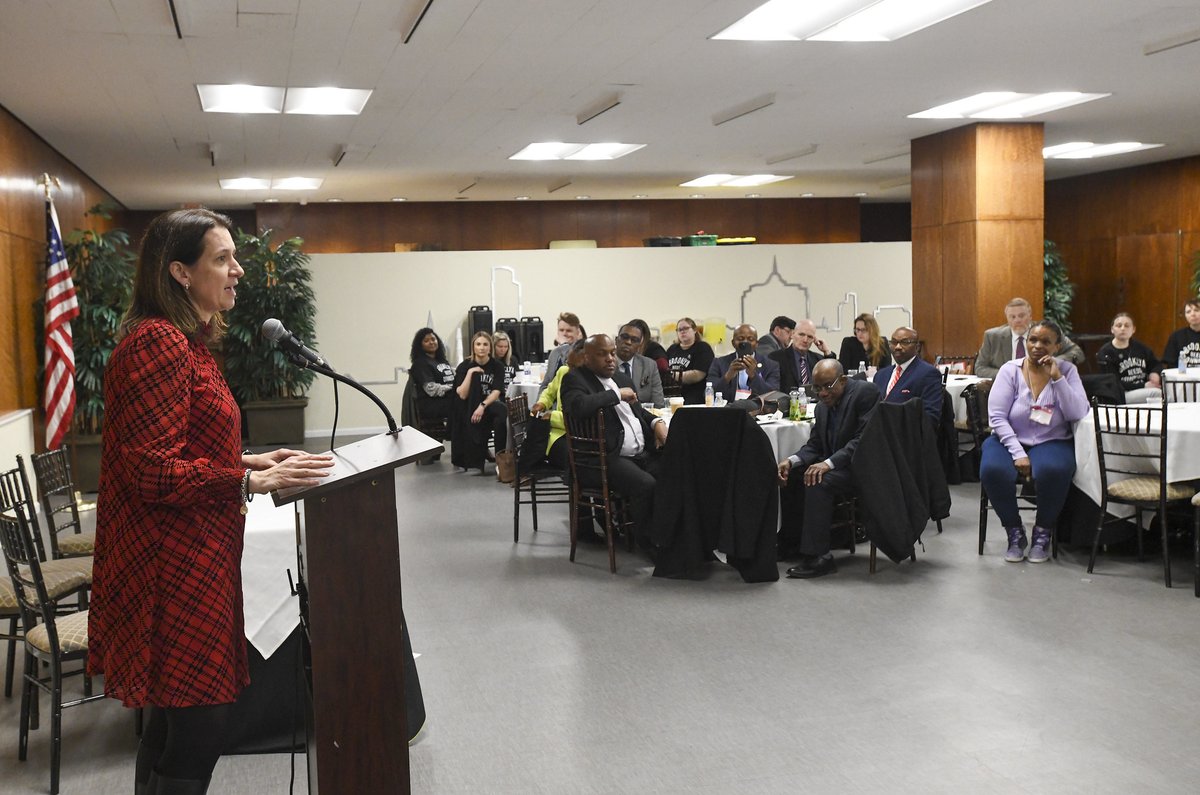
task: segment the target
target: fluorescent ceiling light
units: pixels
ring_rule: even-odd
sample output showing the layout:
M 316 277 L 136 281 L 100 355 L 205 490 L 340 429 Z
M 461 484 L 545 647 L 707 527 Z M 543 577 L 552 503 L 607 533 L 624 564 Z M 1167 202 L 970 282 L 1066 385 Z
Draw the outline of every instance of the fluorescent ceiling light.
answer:
M 318 178 L 296 177 L 289 177 L 272 180 L 271 187 L 278 190 L 314 190 L 320 188 L 323 183 L 323 179 Z
M 196 88 L 199 95 L 203 111 L 219 113 L 266 114 L 281 113 L 283 109 L 285 91 L 283 87 L 240 84 L 221 85 L 215 84 L 197 84 Z
M 1086 159 L 1109 156 L 1155 148 L 1160 148 L 1164 144 L 1146 144 L 1138 142 L 1120 142 L 1105 144 L 1095 144 L 1091 142 L 1071 142 L 1069 143 L 1043 148 L 1043 157 L 1049 159 Z
M 728 40 L 780 41 L 818 40 L 831 41 L 893 41 L 984 4 L 990 0 L 923 0 L 917 3 L 910 0 L 829 0 L 821 3 L 792 0 L 770 0 L 710 38 Z
M 241 177 L 243 178 L 220 179 L 219 183 L 222 189 L 237 190 L 263 190 L 271 188 L 271 180 L 251 177 Z
M 791 179 L 793 177 L 767 174 L 745 175 L 717 174 L 710 174 L 680 184 L 680 187 L 753 187 Z
M 323 115 L 359 115 L 372 93 L 372 89 L 356 89 L 329 87 L 299 87 L 287 89 L 283 113 L 292 114 Z
M 908 118 L 943 119 L 1006 119 L 1025 118 L 1110 96 L 1110 93 L 1052 92 L 1040 94 L 1009 92 L 984 92 L 909 115 Z
M 807 38 L 814 41 L 894 41 L 984 4 L 990 0 L 922 0 L 915 2 L 908 0 L 880 0 L 818 33 Z
M 556 142 L 542 142 L 530 144 L 508 158 L 513 160 L 613 160 L 627 155 L 644 147 L 644 144 L 602 143 L 589 144 Z

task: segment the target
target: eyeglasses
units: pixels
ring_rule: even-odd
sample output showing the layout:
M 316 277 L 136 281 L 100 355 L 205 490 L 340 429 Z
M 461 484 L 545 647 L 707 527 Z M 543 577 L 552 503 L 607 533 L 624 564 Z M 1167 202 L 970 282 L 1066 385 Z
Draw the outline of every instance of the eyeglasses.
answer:
M 854 333 L 866 333 L 867 331 L 867 327 L 857 326 L 855 327 L 854 328 Z
M 823 385 L 818 385 L 814 381 L 812 385 L 817 392 L 831 392 L 836 386 L 846 376 L 844 375 L 836 377 L 831 383 Z
M 916 339 L 906 339 L 902 340 L 892 339 L 888 341 L 891 347 L 904 347 L 917 344 L 920 341 Z
M 694 328 L 689 326 L 681 326 L 676 329 L 677 333 L 682 333 L 686 331 L 694 331 Z
M 639 336 L 637 337 L 624 333 L 618 335 L 619 340 L 633 344 L 639 344 L 642 342 L 642 338 Z

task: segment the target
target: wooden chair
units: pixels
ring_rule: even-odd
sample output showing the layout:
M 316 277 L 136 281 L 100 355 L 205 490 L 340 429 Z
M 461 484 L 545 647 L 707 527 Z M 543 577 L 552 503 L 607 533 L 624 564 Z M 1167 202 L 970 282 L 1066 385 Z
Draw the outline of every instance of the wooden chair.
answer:
M 1189 503 L 1194 495 L 1194 489 L 1183 483 L 1168 483 L 1166 472 L 1167 430 L 1167 398 L 1165 390 L 1161 406 L 1108 405 L 1092 400 L 1092 407 L 1101 484 L 1100 518 L 1093 541 L 1088 567 L 1089 574 L 1093 571 L 1104 526 L 1112 521 L 1105 517 L 1109 503 L 1129 505 L 1134 508 L 1139 560 L 1143 560 L 1142 512 L 1153 509 L 1158 515 L 1162 538 L 1162 551 L 1165 587 L 1171 588 L 1171 575 L 1167 507 Z M 1109 475 L 1122 475 L 1124 479 L 1112 480 Z
M 53 559 L 89 556 L 93 554 L 95 537 L 94 532 L 83 532 L 80 520 L 75 488 L 66 449 L 60 448 L 32 455 L 32 462 Z
M 632 523 L 625 500 L 610 488 L 608 474 L 608 455 L 605 444 L 604 412 L 597 412 L 595 416 L 587 418 L 565 415 L 571 494 L 570 559 L 574 563 L 578 537 L 578 519 L 580 512 L 588 513 L 598 511 L 603 515 L 604 533 L 608 550 L 610 574 L 616 572 L 615 542 L 617 533 L 626 532 L 628 547 L 632 552 L 634 542 Z M 599 485 L 584 485 L 585 480 Z
M 1167 402 L 1187 402 L 1191 403 L 1200 402 L 1200 381 L 1194 380 L 1181 380 L 1164 378 L 1162 390 Z
M 539 497 L 541 503 L 567 504 L 571 502 L 571 490 L 563 479 L 565 473 L 544 459 L 532 465 L 523 465 L 520 459 L 520 452 L 525 441 L 531 418 L 526 394 L 521 394 L 507 401 L 511 446 L 517 457 L 517 474 L 513 483 L 514 499 L 513 528 L 513 539 L 515 544 L 519 541 L 520 505 L 530 505 L 532 514 L 533 532 L 538 531 L 538 511 Z
M 29 730 L 38 728 L 37 689 L 49 695 L 51 712 L 51 794 L 57 795 L 59 788 L 62 735 L 62 713 L 64 709 L 104 698 L 104 693 L 92 693 L 91 682 L 84 667 L 88 646 L 88 610 L 63 614 L 44 573 L 30 524 L 21 513 L 0 515 L 0 542 L 17 601 L 24 631 L 25 662 L 22 680 L 18 757 L 22 762 L 27 759 Z M 66 676 L 84 676 L 84 696 L 66 701 L 63 694 L 63 681 Z M 64 672 L 64 663 L 81 663 L 78 669 Z M 48 673 L 42 675 L 43 665 Z
M 951 371 L 964 374 L 973 374 L 976 361 L 978 355 L 938 355 L 935 359 L 935 366 L 948 365 Z

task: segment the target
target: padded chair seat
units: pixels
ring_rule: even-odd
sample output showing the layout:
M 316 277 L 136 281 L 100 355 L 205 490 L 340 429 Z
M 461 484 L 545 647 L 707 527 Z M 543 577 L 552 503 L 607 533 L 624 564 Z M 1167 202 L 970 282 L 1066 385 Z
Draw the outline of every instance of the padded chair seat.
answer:
M 1134 477 L 1114 483 L 1109 485 L 1107 490 L 1110 497 L 1122 500 L 1142 502 L 1155 502 L 1159 500 L 1159 483 L 1157 477 Z M 1192 498 L 1193 489 L 1189 485 L 1181 483 L 1168 483 L 1167 488 L 1166 499 L 1170 501 L 1187 500 Z
M 55 624 L 61 653 L 66 654 L 74 652 L 85 651 L 88 646 L 88 611 L 86 610 L 57 618 Z M 47 630 L 45 624 L 40 624 L 27 634 L 26 641 L 35 648 L 47 654 L 51 652 Z
M 95 539 L 95 532 L 86 533 L 65 533 L 59 536 L 57 540 L 59 552 L 64 555 L 75 556 L 93 555 Z
M 48 595 L 53 599 L 72 592 L 92 582 L 92 558 L 69 558 L 41 563 L 43 577 Z M 18 606 L 15 593 L 11 579 L 6 576 L 0 583 L 0 615 L 15 612 Z
M 958 430 L 968 432 L 971 430 L 969 422 L 965 420 L 956 420 L 954 423 L 954 427 Z

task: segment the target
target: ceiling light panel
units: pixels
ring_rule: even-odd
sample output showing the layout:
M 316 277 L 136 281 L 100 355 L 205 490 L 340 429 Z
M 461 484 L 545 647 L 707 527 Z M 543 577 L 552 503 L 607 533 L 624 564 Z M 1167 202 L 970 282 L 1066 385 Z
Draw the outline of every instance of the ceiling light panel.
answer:
M 985 4 L 991 0 L 863 0 L 828 0 L 820 3 L 791 0 L 769 0 L 733 24 L 714 35 L 712 39 L 768 41 L 893 41 Z
M 614 160 L 643 148 L 645 144 L 627 144 L 614 142 L 589 144 L 556 142 L 542 142 L 530 144 L 508 158 L 513 160 Z
M 219 179 L 220 188 L 228 190 L 263 190 L 271 188 L 271 181 L 267 179 L 247 177 L 238 178 Z
M 764 185 L 791 179 L 793 177 L 768 174 L 744 175 L 720 174 L 710 174 L 680 184 L 680 187 L 752 187 Z
M 373 90 L 330 87 L 294 87 L 287 89 L 283 113 L 292 114 L 319 115 L 360 115 Z
M 936 119 L 1009 119 L 1026 118 L 1111 96 L 1109 93 L 1057 92 L 1037 94 L 1010 92 L 984 92 L 909 115 L 908 118 Z
M 262 86 L 243 84 L 196 84 L 203 111 L 217 113 L 270 114 L 282 113 L 284 104 L 285 88 L 273 86 Z
M 867 0 L 836 0 L 820 3 L 791 0 L 770 0 L 710 38 L 720 40 L 779 41 L 797 41 L 802 40 L 834 24 L 867 5 Z
M 320 188 L 323 183 L 323 179 L 319 178 L 299 177 L 289 177 L 272 180 L 271 187 L 278 190 L 314 190 Z
M 1139 142 L 1119 142 L 1104 144 L 1096 144 L 1089 142 L 1072 142 L 1070 143 L 1043 148 L 1043 157 L 1049 159 L 1087 159 L 1110 156 L 1162 147 L 1164 144 L 1147 144 Z

